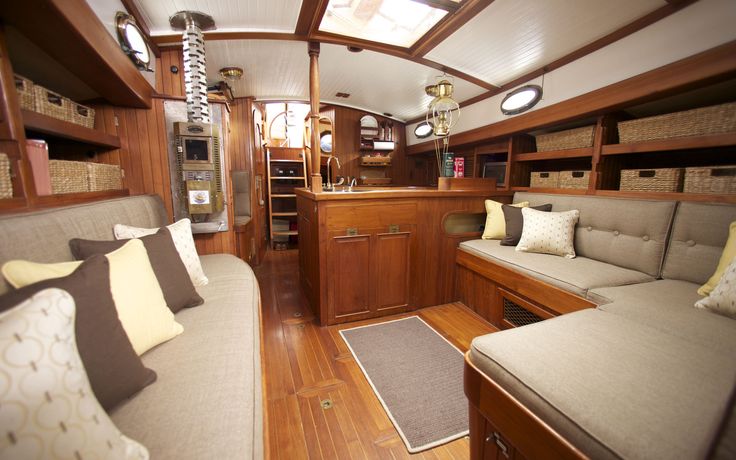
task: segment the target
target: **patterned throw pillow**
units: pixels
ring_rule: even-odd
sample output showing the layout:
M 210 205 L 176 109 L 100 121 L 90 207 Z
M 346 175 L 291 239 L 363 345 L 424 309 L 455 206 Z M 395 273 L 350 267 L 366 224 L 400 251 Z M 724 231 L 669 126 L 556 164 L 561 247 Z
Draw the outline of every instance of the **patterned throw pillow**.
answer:
M 2 403 L 0 407 L 0 458 L 6 459 L 67 459 L 82 458 L 149 459 L 149 454 L 145 447 L 121 434 L 95 398 L 77 350 L 74 328 L 75 305 L 71 295 L 59 289 L 45 289 L 0 315 L 0 361 L 2 365 Z
M 195 246 L 191 229 L 191 223 L 189 219 L 181 219 L 175 223 L 167 226 L 170 232 L 178 253 L 186 267 L 192 281 L 195 286 L 203 286 L 207 284 L 208 280 L 203 271 Z M 149 235 L 155 234 L 159 229 L 157 228 L 149 229 L 133 227 L 121 224 L 116 224 L 113 229 L 114 233 L 116 239 L 125 239 L 138 238 Z
M 710 295 L 696 302 L 695 307 L 709 310 L 717 314 L 736 319 L 736 259 L 726 268 L 724 273 Z
M 523 217 L 523 229 L 520 241 L 516 247 L 516 251 L 542 253 L 557 255 L 572 259 L 576 256 L 574 248 L 574 231 L 579 218 L 579 210 L 560 212 L 548 212 L 538 211 L 531 208 L 524 208 L 521 210 Z

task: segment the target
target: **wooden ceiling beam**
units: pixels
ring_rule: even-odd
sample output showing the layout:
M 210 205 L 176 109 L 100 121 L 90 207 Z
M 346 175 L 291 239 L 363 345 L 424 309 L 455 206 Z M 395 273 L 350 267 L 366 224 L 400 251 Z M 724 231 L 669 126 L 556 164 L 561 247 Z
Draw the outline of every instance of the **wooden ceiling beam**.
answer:
M 307 36 L 312 29 L 314 23 L 317 22 L 318 25 L 321 20 L 321 16 L 328 3 L 321 0 L 303 0 L 300 12 L 294 32 L 297 35 Z M 322 10 L 322 14 L 319 14 L 321 9 Z
M 736 40 L 644 73 L 561 102 L 516 116 L 505 120 L 452 135 L 451 142 L 455 147 L 482 142 L 584 117 L 592 116 L 659 99 L 690 90 L 736 77 Z M 433 141 L 426 141 L 421 143 L 408 146 L 406 150 L 407 154 L 428 152 L 434 149 Z
M 492 0 L 467 0 L 459 9 L 447 15 L 433 27 L 409 49 L 410 56 L 424 56 L 435 47 L 488 6 L 494 1 Z
M 694 3 L 699 0 L 675 0 L 640 18 L 639 18 L 601 38 L 578 49 L 546 65 L 525 74 L 499 87 L 492 88 L 486 92 L 464 101 L 460 102 L 461 108 L 481 101 L 514 88 L 533 79 L 550 72 L 583 57 L 638 31 Z M 425 118 L 421 116 L 407 121 L 407 124 L 415 123 Z
M 160 57 L 161 53 L 159 47 L 152 39 L 149 27 L 135 3 L 131 0 L 120 0 L 127 11 L 135 20 L 137 24 L 147 39 L 152 51 L 156 57 Z

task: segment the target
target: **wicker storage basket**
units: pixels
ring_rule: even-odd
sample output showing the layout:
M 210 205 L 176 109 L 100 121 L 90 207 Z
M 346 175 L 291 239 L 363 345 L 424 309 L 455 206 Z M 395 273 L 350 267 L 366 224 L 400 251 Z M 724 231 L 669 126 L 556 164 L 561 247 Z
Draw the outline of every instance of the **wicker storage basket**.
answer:
M 531 172 L 530 185 L 531 187 L 550 188 L 557 188 L 559 185 L 559 177 L 560 173 L 556 171 L 550 172 Z
M 90 163 L 85 163 L 87 167 L 88 189 L 90 191 L 117 190 L 122 188 L 122 176 L 120 166 L 100 163 Z
M 683 191 L 687 193 L 722 194 L 736 194 L 736 166 L 719 166 L 715 167 L 692 167 L 686 168 Z
M 621 171 L 620 190 L 625 191 L 669 192 L 678 192 L 682 190 L 684 170 L 680 168 L 663 168 L 659 169 L 634 169 Z
M 36 84 L 33 88 L 35 100 L 35 111 L 42 114 L 67 121 L 71 121 L 70 104 L 70 100 L 41 86 Z
M 4 153 L 0 153 L 0 199 L 5 199 L 13 197 L 13 189 L 10 171 L 10 162 L 8 156 Z
M 69 101 L 70 120 L 71 122 L 88 128 L 93 129 L 94 127 L 95 115 L 95 110 L 93 109 L 77 103 L 73 101 Z
M 21 108 L 33 111 L 35 110 L 34 101 L 35 100 L 34 93 L 34 83 L 30 80 L 15 73 L 14 78 L 14 82 L 18 96 Z
M 579 128 L 544 134 L 535 136 L 537 148 L 537 152 L 541 152 L 559 150 L 589 147 L 593 146 L 594 125 Z
M 718 105 L 661 115 L 618 123 L 619 143 L 628 143 L 687 136 L 698 136 L 736 131 L 736 103 L 728 103 Z
M 587 189 L 589 184 L 590 171 L 584 171 L 561 171 L 559 174 L 559 188 L 578 189 Z
M 52 192 L 56 194 L 84 192 L 88 191 L 88 182 L 87 163 L 61 160 L 50 160 L 49 164 Z

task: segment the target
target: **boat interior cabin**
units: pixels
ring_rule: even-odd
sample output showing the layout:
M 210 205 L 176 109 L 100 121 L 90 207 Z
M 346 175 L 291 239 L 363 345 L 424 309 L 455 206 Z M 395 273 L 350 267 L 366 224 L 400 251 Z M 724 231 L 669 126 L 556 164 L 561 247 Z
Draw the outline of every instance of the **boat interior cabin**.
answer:
M 727 0 L 25 0 L 0 3 L 0 459 L 526 459 L 734 459 L 736 449 L 736 1 Z

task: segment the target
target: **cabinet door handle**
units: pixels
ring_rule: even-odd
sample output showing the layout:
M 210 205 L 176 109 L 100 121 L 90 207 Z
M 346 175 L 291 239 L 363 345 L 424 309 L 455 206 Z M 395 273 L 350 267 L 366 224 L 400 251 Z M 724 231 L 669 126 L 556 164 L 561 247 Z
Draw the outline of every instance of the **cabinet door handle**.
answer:
M 500 436 L 497 432 L 493 432 L 491 436 L 489 436 L 485 439 L 486 443 L 494 442 L 497 446 L 504 457 L 509 458 L 508 448 L 502 440 Z

